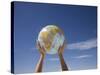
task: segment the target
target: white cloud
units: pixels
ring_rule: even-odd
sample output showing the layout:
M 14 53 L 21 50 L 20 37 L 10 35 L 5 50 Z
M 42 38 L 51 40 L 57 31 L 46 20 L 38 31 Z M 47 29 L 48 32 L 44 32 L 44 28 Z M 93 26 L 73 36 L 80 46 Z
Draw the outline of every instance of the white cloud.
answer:
M 69 44 L 67 45 L 67 49 L 73 49 L 82 50 L 86 50 L 91 49 L 97 47 L 97 39 L 95 38 L 96 39 L 92 39 L 80 42 Z
M 48 60 L 53 61 L 58 61 L 60 59 L 56 58 L 51 58 Z
M 80 59 L 85 58 L 89 58 L 93 56 L 94 55 L 80 55 L 82 56 L 77 56 L 72 58 Z
M 97 39 L 95 37 L 94 39 L 84 40 L 86 41 L 79 42 L 68 44 L 66 49 L 75 50 L 73 49 L 80 50 L 86 50 L 91 49 L 97 47 Z M 37 50 L 36 46 L 35 48 L 31 48 L 31 50 L 36 51 Z

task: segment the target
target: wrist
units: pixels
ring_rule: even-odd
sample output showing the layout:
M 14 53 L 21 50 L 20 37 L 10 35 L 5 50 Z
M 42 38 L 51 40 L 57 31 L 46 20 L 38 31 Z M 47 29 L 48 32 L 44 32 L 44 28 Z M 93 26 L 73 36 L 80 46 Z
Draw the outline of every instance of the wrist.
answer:
M 43 54 L 41 54 L 41 58 L 44 58 L 46 56 Z
M 61 53 L 58 54 L 61 60 L 63 57 L 62 53 Z
M 63 56 L 61 55 L 63 54 L 58 52 L 58 55 L 61 56 Z

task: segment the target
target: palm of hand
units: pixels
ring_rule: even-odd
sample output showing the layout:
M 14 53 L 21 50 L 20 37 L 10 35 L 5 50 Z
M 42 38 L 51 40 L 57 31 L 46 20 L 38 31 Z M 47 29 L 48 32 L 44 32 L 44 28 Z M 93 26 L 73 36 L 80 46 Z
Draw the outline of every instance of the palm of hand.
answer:
M 42 48 L 40 44 L 37 40 L 37 47 L 42 55 L 44 56 L 46 54 L 45 49 L 43 46 Z
M 58 50 L 58 54 L 62 54 L 64 52 L 65 42 L 64 42 L 62 46 L 60 46 Z

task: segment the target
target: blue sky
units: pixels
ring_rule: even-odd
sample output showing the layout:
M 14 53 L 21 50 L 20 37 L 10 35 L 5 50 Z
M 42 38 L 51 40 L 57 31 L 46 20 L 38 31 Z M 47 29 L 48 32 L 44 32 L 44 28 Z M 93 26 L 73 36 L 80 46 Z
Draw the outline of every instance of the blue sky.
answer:
M 97 8 L 94 6 L 85 6 L 67 5 L 49 4 L 34 3 L 22 2 L 15 2 L 14 5 L 14 38 L 15 42 L 14 51 L 14 59 L 15 73 L 33 73 L 40 56 L 40 54 L 37 48 L 36 47 L 36 41 L 39 33 L 41 29 L 47 25 L 55 25 L 59 27 L 64 31 L 65 37 L 67 41 L 67 46 L 64 51 L 63 55 L 67 65 L 68 65 L 69 69 L 70 70 L 74 70 L 91 69 L 95 69 L 97 66 Z M 46 57 L 44 61 L 43 70 L 43 72 L 60 71 L 61 71 L 61 68 L 58 56 L 57 54 L 53 55 L 46 55 Z

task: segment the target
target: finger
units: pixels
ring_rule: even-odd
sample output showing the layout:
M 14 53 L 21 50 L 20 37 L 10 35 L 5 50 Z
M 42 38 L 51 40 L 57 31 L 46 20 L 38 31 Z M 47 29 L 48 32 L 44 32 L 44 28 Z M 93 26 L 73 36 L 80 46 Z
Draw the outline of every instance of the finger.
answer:
M 40 51 L 41 48 L 41 46 L 38 40 L 37 42 L 37 46 Z
M 65 43 L 63 43 L 63 46 L 61 48 L 62 54 L 64 51 Z
M 62 46 L 63 50 L 64 48 L 66 43 L 64 42 Z
M 61 45 L 58 50 L 59 54 L 61 50 Z
M 63 45 L 59 47 L 58 51 L 59 53 L 63 53 L 64 51 L 65 43 L 63 43 Z
M 44 47 L 42 47 L 42 50 L 45 54 L 46 51 Z

